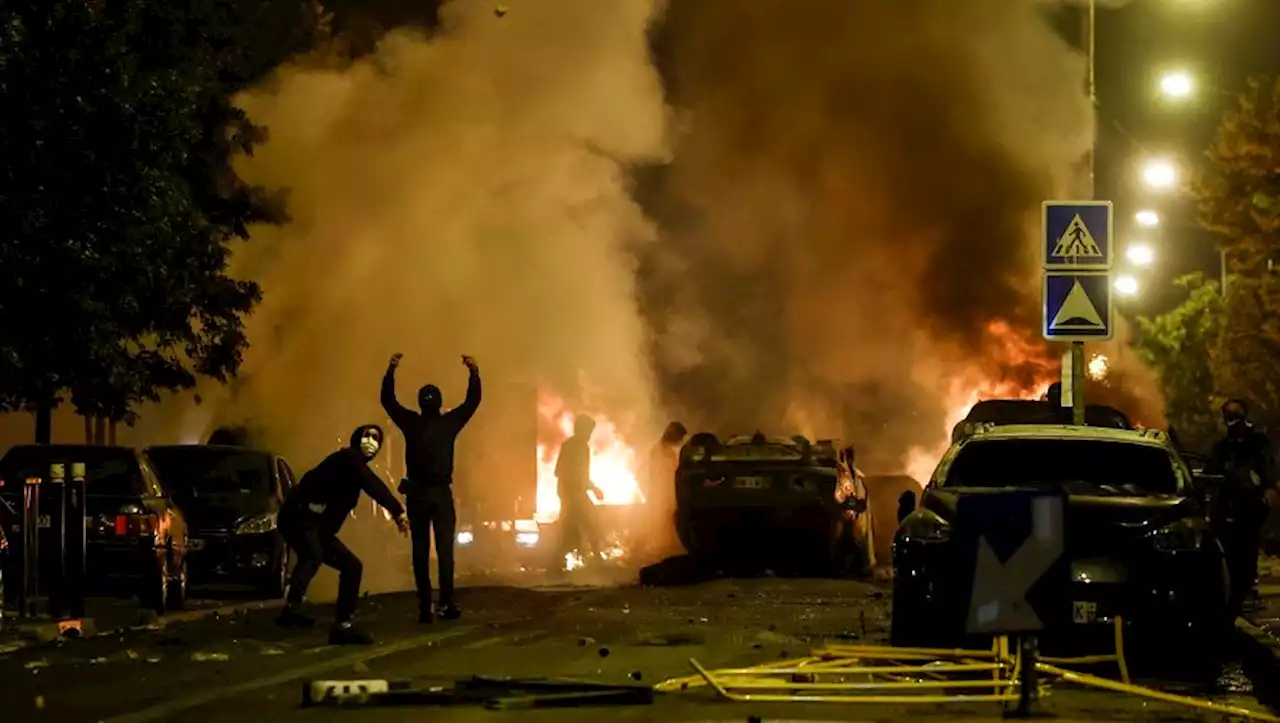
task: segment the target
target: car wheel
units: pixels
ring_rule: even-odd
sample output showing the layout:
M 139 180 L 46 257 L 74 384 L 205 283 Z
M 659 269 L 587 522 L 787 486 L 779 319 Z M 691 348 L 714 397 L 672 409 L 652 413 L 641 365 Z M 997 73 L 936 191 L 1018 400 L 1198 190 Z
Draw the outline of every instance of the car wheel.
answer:
M 186 560 L 184 559 L 178 567 L 177 574 L 167 582 L 166 597 L 166 607 L 171 610 L 181 610 L 185 608 L 187 599 L 187 583 L 188 577 Z
M 278 562 L 269 576 L 260 587 L 260 592 L 265 599 L 279 599 L 284 597 L 288 584 L 290 552 L 285 547 L 278 555 Z
M 155 570 L 144 576 L 141 583 L 142 588 L 139 594 L 139 599 L 142 606 L 160 615 L 165 614 L 168 597 L 168 578 L 162 562 L 157 561 Z
M 891 607 L 890 643 L 896 647 L 929 647 L 937 640 L 933 630 L 935 619 L 922 601 L 919 593 L 912 589 L 912 585 L 904 582 L 901 577 L 895 575 Z

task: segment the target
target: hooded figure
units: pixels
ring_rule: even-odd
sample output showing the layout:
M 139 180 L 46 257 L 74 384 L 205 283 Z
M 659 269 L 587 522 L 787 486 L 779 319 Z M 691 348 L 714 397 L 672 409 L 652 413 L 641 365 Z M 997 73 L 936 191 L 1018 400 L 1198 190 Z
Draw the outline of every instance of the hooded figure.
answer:
M 415 412 L 400 405 L 395 397 L 395 372 L 403 355 L 396 353 L 391 359 L 382 381 L 380 400 L 384 410 L 404 435 L 405 447 L 406 478 L 401 482 L 400 491 L 405 495 L 411 527 L 414 576 L 419 600 L 420 621 L 426 623 L 434 619 L 430 570 L 430 550 L 432 532 L 436 543 L 440 583 L 439 615 L 447 620 L 460 617 L 454 590 L 454 547 L 457 519 L 452 483 L 456 438 L 476 412 L 481 400 L 481 385 L 477 363 L 469 356 L 462 356 L 463 363 L 469 370 L 468 388 L 463 403 L 454 409 L 442 413 L 442 396 L 439 388 L 431 384 L 423 386 L 418 393 L 419 412 Z
M 1269 512 L 1269 503 L 1275 499 L 1274 449 L 1269 439 L 1248 422 L 1248 404 L 1242 400 L 1232 398 L 1222 405 L 1221 411 L 1227 432 L 1225 437 L 1213 445 L 1205 472 L 1222 477 L 1222 483 L 1215 496 L 1213 517 L 1218 527 L 1226 556 L 1231 585 L 1230 605 L 1233 616 L 1240 613 L 1256 582 L 1258 557 L 1262 530 Z
M 358 601 L 363 563 L 336 537 L 344 522 L 355 508 L 363 491 L 389 512 L 402 533 L 408 531 L 403 507 L 384 483 L 368 465 L 381 448 L 384 437 L 382 429 L 375 425 L 362 425 L 353 432 L 348 446 L 329 455 L 318 465 L 303 475 L 282 506 L 278 519 L 278 529 L 295 555 L 296 561 L 286 595 L 286 605 L 277 622 L 286 627 L 313 627 L 315 620 L 301 613 L 299 609 L 308 586 L 322 564 L 332 567 L 339 572 L 339 585 L 334 624 L 330 634 L 330 644 L 369 644 L 369 637 L 353 628 L 352 621 Z

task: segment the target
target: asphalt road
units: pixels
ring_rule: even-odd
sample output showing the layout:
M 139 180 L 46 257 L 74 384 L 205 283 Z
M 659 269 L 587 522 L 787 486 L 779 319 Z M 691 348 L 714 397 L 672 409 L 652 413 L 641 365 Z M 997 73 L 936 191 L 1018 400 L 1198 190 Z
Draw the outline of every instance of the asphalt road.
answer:
M 660 696 L 652 706 L 501 712 L 475 706 L 370 708 L 301 708 L 303 680 L 384 678 L 442 685 L 471 675 L 572 677 L 619 683 L 654 682 L 691 673 L 690 658 L 710 667 L 751 665 L 800 656 L 823 643 L 881 643 L 886 640 L 889 601 L 884 584 L 843 581 L 758 579 L 720 580 L 683 588 L 473 588 L 465 590 L 463 620 L 419 626 L 413 599 L 405 593 L 365 598 L 360 621 L 379 641 L 368 649 L 325 646 L 324 628 L 301 632 L 276 629 L 273 609 L 170 623 L 113 635 L 22 649 L 0 657 L 0 720 L 126 723 L 178 720 L 190 723 L 228 723 L 242 719 L 282 721 L 463 721 L 501 719 L 583 721 L 599 719 L 684 721 L 803 720 L 1000 719 L 996 704 L 897 707 L 865 704 L 741 703 L 720 700 L 706 687 Z M 1117 695 L 1056 688 L 1042 706 L 1061 720 L 1220 720 L 1220 716 Z M 1233 694 L 1219 700 L 1259 708 L 1249 695 Z

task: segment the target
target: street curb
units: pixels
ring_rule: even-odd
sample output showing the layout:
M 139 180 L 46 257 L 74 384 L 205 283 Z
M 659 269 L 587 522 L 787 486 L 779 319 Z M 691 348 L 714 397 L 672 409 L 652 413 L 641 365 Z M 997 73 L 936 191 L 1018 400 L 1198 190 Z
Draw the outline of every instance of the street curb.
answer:
M 267 610 L 282 607 L 285 601 L 277 599 L 252 601 L 230 604 L 214 608 L 206 608 L 169 613 L 158 617 L 151 623 L 123 626 L 111 629 L 95 630 L 89 617 L 85 619 L 88 630 L 77 637 L 60 636 L 50 637 L 23 631 L 20 623 L 16 623 L 20 637 L 9 643 L 0 642 L 0 657 L 27 648 L 50 644 L 62 640 L 85 639 L 149 630 L 158 630 L 172 624 L 194 622 L 213 617 L 229 616 L 262 610 Z M 56 626 L 55 622 L 33 624 L 40 626 Z

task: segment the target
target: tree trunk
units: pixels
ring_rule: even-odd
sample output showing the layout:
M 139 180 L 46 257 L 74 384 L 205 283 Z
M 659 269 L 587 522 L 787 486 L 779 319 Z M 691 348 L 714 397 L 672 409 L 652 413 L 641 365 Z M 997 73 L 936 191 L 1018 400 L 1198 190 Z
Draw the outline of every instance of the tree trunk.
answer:
M 87 414 L 81 414 L 84 426 L 84 436 L 86 445 L 93 445 L 93 425 L 92 416 Z
M 52 401 L 48 401 L 39 405 L 35 411 L 35 444 L 51 444 L 52 440 Z
M 105 443 L 106 435 L 106 418 L 97 415 L 94 420 L 94 445 L 101 446 Z
M 108 434 L 108 445 L 112 446 L 116 446 L 117 442 L 117 434 L 118 420 L 112 419 L 109 421 Z

